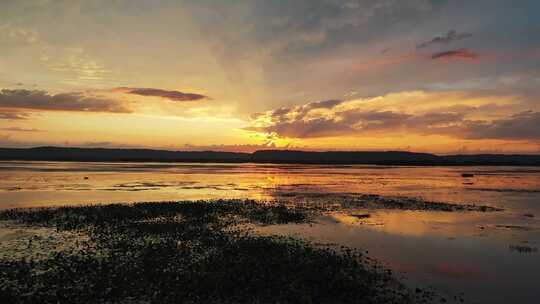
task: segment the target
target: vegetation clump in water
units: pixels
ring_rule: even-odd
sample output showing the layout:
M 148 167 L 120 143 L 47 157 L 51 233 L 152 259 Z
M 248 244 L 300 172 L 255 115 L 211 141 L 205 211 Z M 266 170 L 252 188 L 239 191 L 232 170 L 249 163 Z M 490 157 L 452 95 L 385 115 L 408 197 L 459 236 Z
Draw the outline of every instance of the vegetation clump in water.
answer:
M 442 202 L 428 201 L 420 198 L 410 197 L 400 197 L 386 196 L 374 194 L 342 193 L 312 192 L 303 192 L 279 191 L 272 194 L 281 201 L 291 201 L 297 206 L 303 202 L 309 202 L 308 205 L 319 210 L 332 210 L 361 208 L 368 209 L 383 209 L 423 211 L 462 212 L 491 212 L 502 211 L 503 209 L 496 207 L 471 203 L 467 204 L 461 204 Z
M 509 247 L 510 251 L 514 252 L 523 253 L 536 253 L 538 250 L 538 248 L 524 245 L 510 245 Z
M 36 260 L 25 258 L 0 260 L 0 303 L 102 303 L 106 302 L 139 303 L 405 303 L 433 301 L 434 293 L 418 289 L 413 292 L 394 279 L 391 273 L 355 251 L 344 248 L 340 250 L 316 247 L 305 241 L 291 238 L 272 236 L 257 236 L 239 225 L 243 223 L 271 224 L 310 221 L 309 212 L 291 209 L 279 204 L 260 204 L 253 201 L 220 200 L 207 202 L 143 203 L 128 205 L 114 205 L 10 210 L 0 213 L 0 220 L 16 221 L 27 225 L 49 227 L 64 232 L 85 234 L 81 244 L 66 251 L 52 251 L 48 258 Z

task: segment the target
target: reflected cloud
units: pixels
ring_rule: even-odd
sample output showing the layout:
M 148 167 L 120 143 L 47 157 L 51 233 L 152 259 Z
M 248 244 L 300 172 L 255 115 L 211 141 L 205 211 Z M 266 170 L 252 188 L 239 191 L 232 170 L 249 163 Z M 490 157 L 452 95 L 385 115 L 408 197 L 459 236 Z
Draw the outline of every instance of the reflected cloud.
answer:
M 437 236 L 452 237 L 459 235 L 474 235 L 479 232 L 475 224 L 485 221 L 489 216 L 485 214 L 475 213 L 461 213 L 414 211 L 384 211 L 360 210 L 358 211 L 332 213 L 328 216 L 335 222 L 347 225 L 356 226 L 361 226 L 364 228 L 383 232 L 391 234 L 405 235 L 415 237 Z M 356 214 L 369 214 L 370 218 L 359 218 Z
M 455 279 L 475 279 L 483 277 L 485 274 L 479 267 L 475 267 L 471 265 L 459 264 L 451 264 L 453 265 L 445 264 L 434 265 L 434 267 L 431 272 L 437 275 L 441 275 Z

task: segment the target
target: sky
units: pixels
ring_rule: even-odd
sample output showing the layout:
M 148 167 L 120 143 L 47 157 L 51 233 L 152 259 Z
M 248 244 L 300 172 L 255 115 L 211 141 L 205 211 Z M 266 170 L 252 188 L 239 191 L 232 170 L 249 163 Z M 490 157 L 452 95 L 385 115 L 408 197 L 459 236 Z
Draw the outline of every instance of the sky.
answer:
M 181 150 L 252 151 L 262 149 L 342 150 L 400 150 L 440 153 L 540 153 L 540 2 L 535 0 L 452 0 L 298 0 L 292 1 L 270 0 L 184 0 L 0 0 L 0 147 L 30 147 L 47 145 L 89 147 L 136 147 Z

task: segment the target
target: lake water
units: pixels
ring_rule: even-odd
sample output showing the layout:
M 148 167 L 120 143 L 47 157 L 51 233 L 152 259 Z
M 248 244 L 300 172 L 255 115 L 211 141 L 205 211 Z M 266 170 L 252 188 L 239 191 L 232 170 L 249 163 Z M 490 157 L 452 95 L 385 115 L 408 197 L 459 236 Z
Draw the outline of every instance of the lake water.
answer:
M 421 167 L 287 165 L 253 164 L 92 163 L 36 162 L 0 162 L 0 209 L 57 205 L 120 202 L 158 201 L 226 198 L 283 199 L 295 194 L 311 194 L 356 193 L 418 198 L 437 202 L 477 204 L 504 208 L 502 212 L 448 212 L 392 210 L 355 210 L 347 212 L 330 212 L 318 218 L 316 224 L 266 226 L 258 229 L 261 233 L 297 235 L 317 242 L 342 244 L 362 250 L 392 269 L 411 286 L 430 286 L 450 296 L 463 293 L 467 303 L 536 303 L 540 297 L 540 210 L 540 168 L 528 167 Z M 371 216 L 364 219 L 353 216 L 360 212 Z M 475 177 L 463 178 L 461 173 L 472 173 Z M 309 196 L 302 202 L 311 203 Z

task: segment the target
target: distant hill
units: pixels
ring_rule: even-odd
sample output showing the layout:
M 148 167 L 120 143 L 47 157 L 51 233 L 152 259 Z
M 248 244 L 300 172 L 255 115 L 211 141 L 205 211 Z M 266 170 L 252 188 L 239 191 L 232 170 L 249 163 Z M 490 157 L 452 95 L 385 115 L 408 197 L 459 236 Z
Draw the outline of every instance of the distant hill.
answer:
M 322 152 L 317 152 L 282 150 L 263 150 L 252 153 L 219 152 L 213 151 L 176 151 L 141 149 L 76 148 L 52 147 L 37 147 L 24 149 L 0 148 L 0 160 L 62 161 L 123 161 L 140 162 L 144 161 L 159 162 L 203 162 L 236 163 L 244 162 L 265 163 L 312 164 L 365 164 L 388 165 L 501 165 L 540 166 L 540 155 L 511 155 L 493 154 L 471 155 L 452 155 L 442 156 L 426 153 L 403 152 L 397 151 L 375 152 L 342 151 Z
M 119 149 L 97 148 L 75 148 L 53 147 L 38 147 L 23 149 L 0 148 L 0 160 L 29 160 L 52 161 L 135 161 L 176 162 L 244 162 L 248 161 L 251 154 L 245 153 L 202 151 L 176 151 L 141 149 Z
M 439 156 L 425 153 L 401 152 L 387 151 L 389 152 L 349 152 L 345 151 L 327 152 L 288 151 L 278 150 L 263 150 L 254 152 L 251 156 L 253 162 L 270 163 L 305 163 L 328 164 L 399 164 L 403 165 L 412 164 L 441 164 L 446 161 Z
M 445 159 L 452 164 L 461 165 L 520 165 L 525 166 L 529 165 L 534 166 L 540 166 L 540 155 L 521 155 L 499 154 L 479 154 L 475 155 L 451 155 L 445 156 Z

